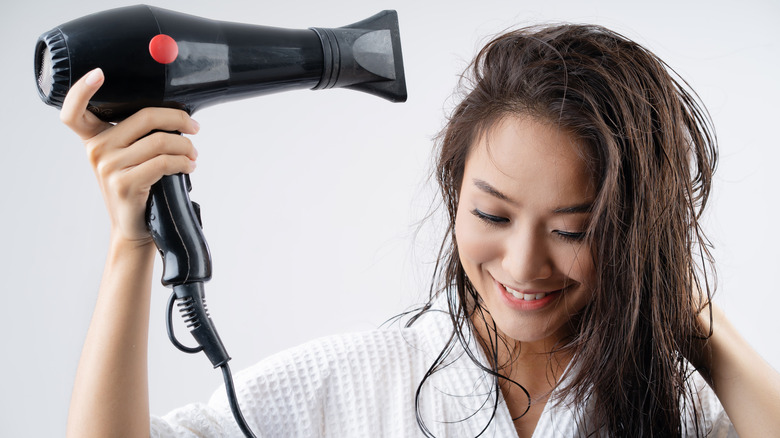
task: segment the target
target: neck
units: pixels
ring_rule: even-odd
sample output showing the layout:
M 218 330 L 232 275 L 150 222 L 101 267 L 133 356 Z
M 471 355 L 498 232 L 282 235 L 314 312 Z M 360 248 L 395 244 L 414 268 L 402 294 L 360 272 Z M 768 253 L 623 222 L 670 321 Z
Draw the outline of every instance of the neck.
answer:
M 570 350 L 561 348 L 561 341 L 565 338 L 565 334 L 556 334 L 533 342 L 519 341 L 511 338 L 503 333 L 497 328 L 489 314 L 478 310 L 471 319 L 478 342 L 489 362 L 505 379 L 501 379 L 500 385 L 506 398 L 508 392 L 523 392 L 519 389 L 509 390 L 517 387 L 511 381 L 521 385 L 528 391 L 532 399 L 546 399 L 560 380 L 561 376 L 571 360 L 572 354 Z

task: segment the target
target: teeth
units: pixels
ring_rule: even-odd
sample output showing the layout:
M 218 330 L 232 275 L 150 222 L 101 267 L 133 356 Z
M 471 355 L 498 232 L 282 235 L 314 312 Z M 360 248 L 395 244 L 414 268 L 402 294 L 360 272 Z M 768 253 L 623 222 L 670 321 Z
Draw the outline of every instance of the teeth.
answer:
M 524 294 L 508 287 L 504 286 L 507 291 L 513 296 L 518 299 L 521 299 L 527 301 L 531 301 L 541 299 L 545 297 L 547 293 L 528 294 Z

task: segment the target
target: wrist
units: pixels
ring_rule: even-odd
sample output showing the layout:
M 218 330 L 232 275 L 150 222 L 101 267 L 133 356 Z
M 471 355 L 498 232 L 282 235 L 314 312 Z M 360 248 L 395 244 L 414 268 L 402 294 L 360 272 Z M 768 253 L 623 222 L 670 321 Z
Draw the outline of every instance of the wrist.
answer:
M 156 246 L 151 238 L 138 240 L 136 239 L 128 239 L 120 234 L 112 233 L 110 239 L 107 263 L 110 265 L 122 264 L 128 262 L 139 267 L 143 266 L 147 266 L 151 269 L 156 251 Z
M 720 307 L 713 303 L 702 310 L 698 316 L 698 320 L 701 330 L 705 338 L 701 340 L 698 351 L 690 361 L 704 376 L 710 382 L 719 371 L 719 363 L 734 353 L 734 349 L 745 343 L 728 319 Z
M 110 235 L 110 248 L 120 251 L 138 252 L 142 253 L 145 252 L 154 251 L 156 247 L 150 234 L 148 237 L 139 239 L 126 237 L 124 234 L 118 232 L 112 231 Z
M 143 300 L 138 300 L 138 296 L 150 296 L 156 249 L 153 241 L 147 242 L 124 238 L 120 235 L 112 233 L 107 254 L 100 290 L 98 297 L 104 299 L 108 299 L 116 305 L 117 300 L 131 300 L 121 306 L 136 306 Z
M 691 337 L 683 352 L 684 356 L 705 379 L 709 382 L 711 373 L 713 338 L 715 333 L 713 328 L 718 326 L 715 314 L 717 310 L 711 301 L 702 306 L 697 306 L 697 311 L 695 315 L 695 326 L 690 334 Z

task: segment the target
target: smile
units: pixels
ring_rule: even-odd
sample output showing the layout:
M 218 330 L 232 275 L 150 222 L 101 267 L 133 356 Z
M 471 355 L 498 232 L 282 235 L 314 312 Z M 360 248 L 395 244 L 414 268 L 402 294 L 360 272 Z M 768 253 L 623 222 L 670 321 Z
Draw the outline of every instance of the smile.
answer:
M 520 311 L 534 311 L 543 309 L 557 302 L 562 293 L 570 289 L 571 285 L 558 290 L 536 291 L 531 290 L 525 291 L 521 291 L 508 287 L 504 284 L 493 279 L 496 290 L 504 303 L 511 308 Z
M 541 299 L 547 296 L 548 294 L 547 292 L 535 293 L 523 293 L 515 290 L 506 286 L 506 285 L 502 284 L 505 290 L 515 298 L 520 299 L 527 301 L 532 301 Z

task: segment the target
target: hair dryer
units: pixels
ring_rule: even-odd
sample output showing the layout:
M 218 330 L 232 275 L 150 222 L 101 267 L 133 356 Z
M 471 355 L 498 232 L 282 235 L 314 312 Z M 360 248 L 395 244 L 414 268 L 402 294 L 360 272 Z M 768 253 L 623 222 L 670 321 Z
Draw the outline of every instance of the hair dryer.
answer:
M 92 14 L 61 25 L 42 35 L 36 44 L 35 71 L 39 93 L 46 103 L 59 107 L 73 82 L 95 67 L 101 67 L 110 81 L 103 85 L 91 101 L 91 110 L 105 121 L 119 121 L 142 108 L 150 106 L 179 108 L 192 113 L 202 107 L 227 101 L 293 89 L 349 88 L 374 94 L 394 102 L 406 101 L 406 91 L 397 18 L 395 11 L 384 11 L 363 21 L 339 28 L 316 28 L 297 30 L 215 21 L 145 5 L 137 5 Z
M 38 92 L 45 103 L 59 108 L 72 83 L 94 68 L 102 67 L 108 79 L 90 101 L 88 109 L 105 121 L 118 122 L 144 107 L 167 107 L 181 109 L 191 114 L 200 108 L 224 102 L 276 92 L 297 89 L 347 88 L 365 92 L 396 102 L 406 101 L 406 89 L 396 11 L 383 11 L 365 20 L 339 28 L 314 28 L 298 30 L 215 21 L 145 5 L 138 5 L 100 12 L 65 23 L 43 34 L 36 43 L 34 63 Z M 168 306 L 168 333 L 174 345 L 186 352 L 204 351 L 214 366 L 222 366 L 234 415 L 245 434 L 252 436 L 238 409 L 229 379 L 228 356 L 205 307 L 203 283 L 211 278 L 211 257 L 202 229 L 199 206 L 188 198 L 191 187 L 188 175 L 165 176 L 152 187 L 146 211 L 147 224 L 163 259 L 162 284 L 174 288 Z M 185 347 L 176 340 L 171 327 L 172 307 L 177 298 L 188 327 L 200 346 L 196 348 Z

